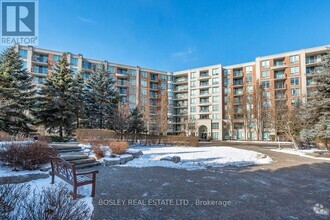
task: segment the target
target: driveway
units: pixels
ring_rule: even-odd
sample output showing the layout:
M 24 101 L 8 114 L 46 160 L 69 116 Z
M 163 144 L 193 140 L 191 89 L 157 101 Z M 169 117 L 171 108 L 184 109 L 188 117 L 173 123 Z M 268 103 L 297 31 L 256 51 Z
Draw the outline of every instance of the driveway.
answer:
M 94 199 L 94 210 L 93 219 L 202 219 L 326 219 L 330 217 L 314 213 L 316 212 L 324 213 L 330 206 L 330 178 L 329 174 L 330 166 L 329 161 L 317 160 L 271 151 L 263 148 L 252 146 L 240 146 L 236 145 L 232 147 L 257 151 L 268 155 L 274 160 L 273 164 L 239 168 L 235 167 L 213 168 L 191 171 L 176 169 L 156 167 L 142 168 L 120 167 L 100 167 L 97 183 L 96 197 Z

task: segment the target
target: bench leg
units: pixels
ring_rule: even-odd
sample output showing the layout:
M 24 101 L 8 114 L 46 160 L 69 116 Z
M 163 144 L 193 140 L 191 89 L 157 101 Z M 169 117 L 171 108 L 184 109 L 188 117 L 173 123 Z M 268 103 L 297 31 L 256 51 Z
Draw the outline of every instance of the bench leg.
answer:
M 91 197 L 94 197 L 95 195 L 95 182 L 92 183 L 92 188 Z
M 74 185 L 73 188 L 74 188 L 73 191 L 73 199 L 76 199 L 77 197 L 77 186 Z
M 52 172 L 52 175 L 51 184 L 54 184 L 54 180 L 55 176 Z

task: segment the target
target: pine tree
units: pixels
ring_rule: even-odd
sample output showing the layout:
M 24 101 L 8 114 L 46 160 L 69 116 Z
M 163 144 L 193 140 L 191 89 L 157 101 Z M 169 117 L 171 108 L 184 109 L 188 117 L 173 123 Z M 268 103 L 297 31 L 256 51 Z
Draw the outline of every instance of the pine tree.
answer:
M 135 141 L 137 141 L 137 134 L 144 132 L 146 130 L 145 125 L 143 118 L 144 118 L 142 113 L 140 111 L 138 107 L 135 107 L 131 112 L 131 114 L 128 131 L 129 132 L 135 135 Z
M 82 72 L 79 72 L 78 74 L 73 77 L 73 90 L 75 95 L 73 97 L 73 112 L 75 115 L 75 126 L 77 129 L 83 127 L 84 122 L 85 120 L 84 116 L 85 98 L 85 93 L 84 89 L 85 85 L 85 80 Z
M 323 56 L 321 64 L 318 68 L 318 73 L 313 79 L 317 86 L 314 92 L 312 92 L 309 98 L 308 102 L 305 103 L 300 114 L 301 118 L 305 120 L 306 129 L 302 131 L 302 137 L 306 139 L 312 139 L 317 138 L 321 139 L 326 147 L 328 147 L 328 141 L 330 138 L 330 131 L 329 127 L 330 121 L 330 49 L 328 49 L 327 54 Z
M 111 116 L 114 112 L 117 107 L 119 96 L 117 91 L 115 87 L 115 82 L 113 78 L 107 70 L 104 68 L 96 71 L 96 73 L 92 74 L 86 83 L 85 89 L 86 103 L 85 113 L 87 120 L 87 127 L 94 128 L 101 128 L 99 129 L 109 128 L 110 124 Z
M 3 52 L 0 56 L 0 129 L 14 135 L 20 133 L 28 134 L 34 131 L 33 126 L 33 120 L 29 112 L 33 108 L 35 99 L 35 88 L 32 82 L 32 77 L 23 66 L 23 62 L 13 47 L 10 47 Z
M 71 135 L 72 131 L 74 127 L 74 119 L 75 115 L 73 111 L 73 104 L 75 100 L 74 97 L 75 97 L 74 82 L 72 72 L 69 67 L 66 54 L 64 53 L 61 60 L 58 61 L 55 65 L 53 72 L 48 75 L 46 81 L 42 86 L 39 95 L 40 95 L 39 100 L 37 104 L 38 107 L 34 113 L 38 120 L 38 124 L 44 125 L 46 129 L 50 132 L 58 130 L 60 136 L 63 141 L 64 134 Z

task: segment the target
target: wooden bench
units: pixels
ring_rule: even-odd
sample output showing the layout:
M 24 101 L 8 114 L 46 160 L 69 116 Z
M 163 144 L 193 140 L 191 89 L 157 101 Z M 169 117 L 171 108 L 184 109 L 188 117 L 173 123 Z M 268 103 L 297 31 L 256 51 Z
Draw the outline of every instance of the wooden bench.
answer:
M 51 184 L 54 184 L 54 181 L 55 175 L 62 179 L 73 186 L 73 199 L 77 198 L 77 187 L 85 185 L 92 184 L 92 189 L 91 196 L 94 197 L 95 195 L 96 173 L 97 175 L 98 171 L 97 170 L 86 172 L 79 172 L 81 173 L 76 172 L 75 164 L 71 163 L 68 162 L 61 158 L 57 157 L 50 157 L 52 170 L 52 180 Z

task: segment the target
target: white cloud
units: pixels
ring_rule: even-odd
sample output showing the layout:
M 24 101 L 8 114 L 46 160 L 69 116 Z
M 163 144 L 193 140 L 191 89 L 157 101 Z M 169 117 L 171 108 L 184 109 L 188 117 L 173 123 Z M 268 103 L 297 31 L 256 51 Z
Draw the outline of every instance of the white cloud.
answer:
M 77 16 L 77 18 L 81 21 L 85 23 L 92 24 L 96 23 L 92 20 L 91 19 L 80 16 Z
M 185 50 L 172 53 L 172 58 L 178 59 L 184 62 L 187 62 L 197 60 L 197 58 L 194 53 L 195 53 L 195 50 L 192 48 L 190 47 Z

